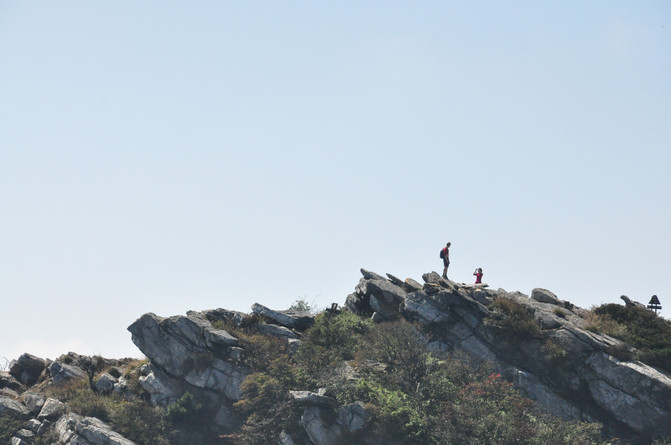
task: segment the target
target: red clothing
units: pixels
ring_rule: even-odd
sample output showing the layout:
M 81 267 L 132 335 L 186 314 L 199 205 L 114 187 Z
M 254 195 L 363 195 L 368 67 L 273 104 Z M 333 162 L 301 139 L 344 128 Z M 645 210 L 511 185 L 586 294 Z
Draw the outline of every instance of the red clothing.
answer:
M 482 280 L 483 273 L 481 272 L 474 272 L 476 273 L 472 274 L 476 276 L 476 279 L 475 284 L 481 284 Z

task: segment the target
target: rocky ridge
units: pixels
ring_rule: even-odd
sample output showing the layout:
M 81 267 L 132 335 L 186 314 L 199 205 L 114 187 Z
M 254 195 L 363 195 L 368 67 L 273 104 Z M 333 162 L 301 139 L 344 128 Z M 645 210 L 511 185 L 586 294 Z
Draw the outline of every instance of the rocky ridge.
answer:
M 416 322 L 424 328 L 427 345 L 437 354 L 463 350 L 474 360 L 486 360 L 495 363 L 504 375 L 548 412 L 572 419 L 601 422 L 611 431 L 623 436 L 667 437 L 671 435 L 671 379 L 665 372 L 639 362 L 617 359 L 615 351 L 625 346 L 618 340 L 586 329 L 585 311 L 543 289 L 534 289 L 529 295 L 448 281 L 435 272 L 424 274 L 422 284 L 412 279 L 402 280 L 391 275 L 383 276 L 362 269 L 362 278 L 344 304 L 345 309 L 380 323 L 401 318 Z M 250 314 L 218 309 L 167 317 L 146 313 L 129 327 L 133 341 L 148 358 L 148 363 L 136 370 L 140 384 L 154 405 L 167 407 L 188 392 L 212 415 L 211 429 L 216 435 L 238 432 L 242 420 L 232 405 L 241 399 L 241 384 L 251 372 L 242 359 L 247 352 L 239 340 L 221 327 L 228 325 L 242 326 L 298 348 L 302 334 L 313 324 L 312 314 L 292 311 L 276 311 L 255 303 Z M 133 444 L 97 418 L 81 416 L 60 401 L 43 397 L 39 388 L 88 377 L 97 391 L 127 398 L 136 397 L 123 376 L 124 361 L 108 361 L 98 368 L 107 372 L 91 375 L 91 358 L 69 354 L 53 362 L 26 354 L 10 364 L 9 372 L 0 373 L 0 418 L 20 419 L 24 426 L 13 435 L 12 445 L 33 444 L 36 437 L 51 435 L 54 444 L 73 445 Z M 290 395 L 303 410 L 301 425 L 310 444 L 321 445 L 342 443 L 343 438 L 363 432 L 371 417 L 363 403 L 342 406 L 322 392 L 312 392 L 297 388 Z M 499 299 L 513 300 L 529 313 L 538 328 L 534 335 L 512 336 L 501 327 L 506 315 L 494 309 Z M 281 444 L 303 443 L 284 431 L 277 440 Z M 361 440 L 374 444 L 374 436 Z

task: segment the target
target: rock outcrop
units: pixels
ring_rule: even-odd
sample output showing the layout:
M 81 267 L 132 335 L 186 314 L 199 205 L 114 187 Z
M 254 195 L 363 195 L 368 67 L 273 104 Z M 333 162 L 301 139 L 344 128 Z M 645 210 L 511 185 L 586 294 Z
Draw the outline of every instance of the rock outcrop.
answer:
M 492 361 L 506 378 L 548 412 L 569 419 L 602 422 L 612 434 L 653 439 L 671 437 L 671 377 L 665 372 L 637 361 L 624 359 L 617 351 L 628 348 L 621 341 L 588 329 L 584 311 L 546 289 L 533 289 L 530 296 L 480 285 L 461 284 L 443 278 L 436 272 L 423 274 L 423 284 L 411 279 L 402 280 L 392 275 L 384 276 L 362 269 L 362 276 L 353 293 L 346 298 L 344 309 L 381 323 L 401 319 L 415 322 L 423 328 L 422 338 L 437 355 L 457 351 L 467 353 L 473 361 Z M 292 352 L 300 345 L 302 334 L 315 322 L 312 314 L 295 311 L 278 311 L 255 303 L 250 314 L 220 309 L 163 317 L 150 313 L 143 315 L 128 328 L 133 341 L 148 359 L 148 363 L 138 368 L 135 375 L 155 406 L 169 407 L 188 392 L 207 415 L 209 433 L 216 435 L 239 432 L 242 420 L 232 405 L 241 399 L 241 386 L 252 371 L 245 363 L 250 353 L 240 339 L 231 334 L 236 328 L 273 338 L 273 342 L 284 342 Z M 56 437 L 59 445 L 133 444 L 105 422 L 73 412 L 63 402 L 40 393 L 39 384 L 57 385 L 88 378 L 93 391 L 130 400 L 140 397 L 128 383 L 120 362 L 70 353 L 52 362 L 26 353 L 10 364 L 8 372 L 0 372 L 0 419 L 7 418 L 22 425 L 13 435 L 11 444 L 31 444 L 47 434 Z M 359 434 L 366 436 L 363 443 L 376 443 L 373 415 L 362 402 L 341 406 L 323 391 L 312 392 L 297 388 L 289 394 L 301 414 L 299 430 L 283 431 L 277 439 L 280 444 L 306 443 L 310 445 L 340 444 Z M 502 301 L 517 305 L 534 321 L 532 335 L 518 335 L 504 328 L 508 315 L 500 309 Z M 641 305 L 622 296 L 628 307 Z
M 624 346 L 619 340 L 587 330 L 582 310 L 544 289 L 533 289 L 530 298 L 522 294 L 465 285 L 446 280 L 434 272 L 423 276 L 425 283 L 420 291 L 401 287 L 397 279 L 388 279 L 362 269 L 363 277 L 353 293 L 347 298 L 346 307 L 356 313 L 385 321 L 400 316 L 419 323 L 430 333 L 430 346 L 437 351 L 464 351 L 476 360 L 493 361 L 518 387 L 547 411 L 565 418 L 589 421 L 599 421 L 616 433 L 665 437 L 671 435 L 671 378 L 664 372 L 637 361 L 622 361 L 611 354 Z M 513 338 L 491 321 L 500 316 L 491 306 L 496 299 L 509 299 L 523 306 L 533 318 L 540 329 L 539 335 Z
M 176 316 L 165 318 L 150 313 L 142 316 L 128 328 L 132 335 L 132 340 L 150 360 L 151 366 L 146 375 L 139 380 L 156 405 L 165 406 L 174 402 L 188 391 L 208 410 L 216 413 L 211 426 L 216 433 L 229 433 L 240 426 L 240 422 L 231 405 L 240 399 L 240 386 L 251 370 L 240 362 L 244 351 L 239 340 L 217 325 L 231 323 L 236 326 L 246 326 L 259 333 L 286 341 L 299 339 L 301 333 L 313 323 L 313 317 L 306 313 L 291 311 L 274 311 L 256 303 L 252 310 L 257 317 L 221 309 L 202 312 L 190 312 L 185 316 Z
M 67 405 L 58 399 L 46 397 L 38 392 L 38 381 L 41 388 L 68 383 L 73 380 L 84 380 L 88 377 L 87 366 L 94 362 L 103 367 L 123 363 L 125 361 L 107 360 L 97 357 L 86 357 L 73 353 L 69 353 L 52 362 L 25 353 L 11 364 L 8 373 L 0 373 L 0 391 L 13 387 L 11 396 L 0 395 L 0 422 L 4 416 L 23 423 L 22 427 L 13 433 L 10 443 L 14 445 L 31 445 L 35 443 L 53 443 L 59 445 L 134 445 L 134 443 L 115 431 L 109 425 L 97 418 L 81 416 L 75 413 L 69 412 Z M 112 385 L 110 392 L 115 391 L 124 380 L 120 378 Z M 55 438 L 56 442 L 44 442 Z

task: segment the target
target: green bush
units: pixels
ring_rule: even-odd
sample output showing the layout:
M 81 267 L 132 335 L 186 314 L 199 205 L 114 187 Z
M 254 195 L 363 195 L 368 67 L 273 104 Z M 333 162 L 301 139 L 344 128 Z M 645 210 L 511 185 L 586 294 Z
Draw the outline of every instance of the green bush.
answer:
M 562 346 L 551 339 L 545 340 L 544 349 L 547 358 L 552 361 L 557 361 L 562 359 L 566 357 L 568 353 L 566 349 Z
M 297 363 L 304 369 L 308 376 L 317 382 L 326 384 L 331 376 L 334 369 L 343 361 L 352 360 L 362 343 L 363 336 L 374 326 L 370 320 L 363 319 L 349 312 L 344 311 L 338 314 L 322 313 L 316 317 L 314 325 L 303 335 L 301 345 L 296 357 Z
M 559 308 L 555 308 L 552 312 L 557 316 L 564 319 L 566 318 L 566 313 L 563 309 Z
M 182 424 L 191 424 L 196 423 L 199 418 L 200 413 L 202 409 L 202 404 L 195 402 L 192 393 L 186 392 L 175 402 L 167 406 L 166 413 L 169 420 L 175 423 Z
M 599 319 L 604 333 L 611 335 L 623 341 L 629 346 L 637 349 L 639 353 L 635 354 L 628 347 L 622 347 L 608 351 L 617 357 L 616 352 L 625 360 L 636 358 L 647 364 L 661 368 L 671 373 L 671 322 L 657 315 L 652 311 L 645 308 L 633 306 L 624 306 L 617 304 L 605 304 L 591 310 L 592 319 Z M 607 330 L 602 326 L 608 326 Z
M 23 426 L 23 422 L 19 419 L 13 417 L 5 416 L 0 416 L 0 444 L 9 444 L 11 439 L 17 431 L 19 431 Z
M 541 330 L 534 317 L 532 312 L 525 306 L 510 298 L 498 297 L 490 304 L 490 309 L 498 313 L 499 317 L 491 317 L 489 321 L 494 325 L 500 328 L 512 338 L 518 340 L 531 337 L 538 338 L 542 336 Z

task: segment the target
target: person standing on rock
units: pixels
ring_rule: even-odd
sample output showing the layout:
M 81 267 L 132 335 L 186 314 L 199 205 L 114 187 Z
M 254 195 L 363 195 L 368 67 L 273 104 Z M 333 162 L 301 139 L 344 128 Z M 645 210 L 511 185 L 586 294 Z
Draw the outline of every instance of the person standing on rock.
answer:
M 476 279 L 475 284 L 481 284 L 482 282 L 482 277 L 483 275 L 482 268 L 476 268 L 474 274 L 472 274 L 476 276 Z
M 443 259 L 443 263 L 444 267 L 442 277 L 446 279 L 447 279 L 447 271 L 450 263 L 449 258 L 449 249 L 451 245 L 451 242 L 447 242 L 446 247 L 443 248 L 440 253 L 440 257 Z

